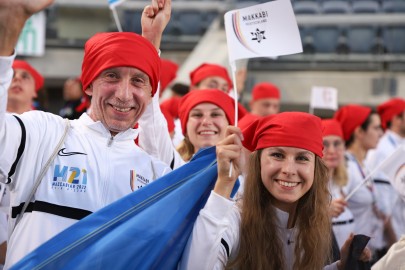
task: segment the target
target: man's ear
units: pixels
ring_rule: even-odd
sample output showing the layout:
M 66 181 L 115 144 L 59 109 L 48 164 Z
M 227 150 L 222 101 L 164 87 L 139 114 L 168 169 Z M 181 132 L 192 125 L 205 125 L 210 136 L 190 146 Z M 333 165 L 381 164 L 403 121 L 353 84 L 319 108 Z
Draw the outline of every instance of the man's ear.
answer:
M 84 92 L 89 96 L 92 96 L 93 88 L 92 83 L 91 82 L 87 88 L 86 88 Z

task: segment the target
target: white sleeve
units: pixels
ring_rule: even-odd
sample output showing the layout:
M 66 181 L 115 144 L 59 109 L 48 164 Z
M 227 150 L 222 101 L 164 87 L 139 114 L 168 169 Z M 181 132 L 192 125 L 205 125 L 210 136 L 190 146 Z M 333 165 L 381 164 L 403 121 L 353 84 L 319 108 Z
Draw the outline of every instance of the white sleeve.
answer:
M 186 163 L 181 157 L 173 145 L 168 129 L 166 120 L 160 109 L 159 102 L 159 94 L 157 92 L 141 117 L 139 121 L 139 146 L 150 155 L 164 162 L 173 169 L 180 167 Z
M 224 269 L 229 258 L 236 255 L 231 253 L 237 250 L 239 242 L 239 228 L 240 216 L 235 204 L 235 202 L 229 200 L 219 195 L 212 191 L 210 196 L 205 206 L 201 211 L 194 225 L 193 232 L 189 239 L 179 266 L 181 270 L 191 269 L 196 270 L 203 270 Z
M 8 89 L 12 81 L 13 73 L 12 66 L 15 56 L 15 52 L 14 55 L 5 57 L 3 56 L 0 57 L 0 181 L 5 182 L 11 166 L 17 154 L 17 151 L 21 136 L 21 129 L 16 119 L 8 121 L 7 119 L 14 118 L 10 114 L 6 113 L 8 92 Z

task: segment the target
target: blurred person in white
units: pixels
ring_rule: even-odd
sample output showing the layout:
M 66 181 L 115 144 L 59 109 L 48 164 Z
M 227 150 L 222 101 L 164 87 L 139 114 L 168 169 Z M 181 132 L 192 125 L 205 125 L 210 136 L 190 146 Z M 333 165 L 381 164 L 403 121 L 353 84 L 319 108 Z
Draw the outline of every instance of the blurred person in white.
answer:
M 376 148 L 368 153 L 366 161 L 367 166 L 371 168 L 376 168 L 387 158 L 401 145 L 405 144 L 405 100 L 401 98 L 393 98 L 380 104 L 377 109 L 382 121 L 382 126 L 385 131 Z M 401 236 L 405 234 L 405 204 L 391 184 L 392 179 L 390 179 L 382 172 L 376 172 L 374 180 L 378 197 L 382 199 L 382 209 L 387 216 L 391 218 L 393 229 L 395 234 L 393 235 L 390 230 L 386 231 L 385 237 L 387 248 L 393 243 L 397 241 Z
M 355 104 L 350 104 L 340 108 L 333 117 L 341 124 L 345 141 L 346 149 L 345 157 L 347 161 L 348 183 L 345 189 L 345 196 L 349 194 L 360 185 L 360 188 L 347 200 L 348 206 L 355 218 L 354 222 L 356 234 L 363 234 L 372 237 L 368 245 L 373 253 L 374 260 L 376 259 L 379 252 L 384 246 L 383 240 L 383 235 L 386 217 L 380 209 L 379 199 L 377 195 L 374 182 L 371 180 L 363 184 L 364 180 L 371 171 L 364 162 L 368 151 L 375 148 L 383 133 L 381 127 L 381 121 L 379 115 L 369 107 Z
M 332 222 L 333 230 L 340 249 L 352 231 L 354 233 L 354 218 L 352 213 L 349 208 L 348 210 L 347 203 L 344 198 L 344 188 L 346 187 L 348 180 L 344 157 L 345 148 L 344 144 L 343 133 L 339 122 L 333 119 L 322 120 L 323 132 L 322 130 L 323 138 L 323 155 L 322 159 L 329 170 L 329 187 L 332 197 L 330 208 L 330 213 L 332 217 Z
M 139 131 L 132 128 L 144 112 L 157 90 L 160 76 L 160 59 L 158 53 L 162 34 L 170 18 L 171 8 L 171 0 L 152 0 L 150 5 L 146 6 L 142 14 L 142 36 L 133 33 L 123 32 L 97 33 L 86 42 L 82 67 L 81 80 L 86 93 L 92 97 L 92 109 L 89 114 L 85 113 L 77 120 L 65 120 L 58 115 L 37 111 L 30 111 L 17 116 L 6 113 L 7 96 L 13 73 L 11 66 L 15 56 L 15 47 L 26 20 L 33 14 L 52 4 L 53 0 L 38 0 L 34 1 L 18 0 L 0 0 L 0 84 L 0 180 L 9 184 L 12 211 L 9 220 L 10 234 L 5 268 L 10 267 L 28 253 L 61 231 L 88 215 L 157 179 L 171 170 L 162 162 L 154 158 L 138 147 L 134 141 L 137 137 Z M 24 133 L 22 126 L 26 131 L 26 144 L 13 177 L 7 177 L 17 156 L 20 143 Z M 34 183 L 43 168 L 46 168 L 43 179 L 39 178 L 39 187 L 34 189 Z M 64 134 L 67 134 L 59 150 L 55 149 Z M 20 214 L 26 201 L 29 205 L 25 214 Z M 31 191 L 35 191 L 33 198 L 28 197 Z M 45 166 L 49 159 L 51 167 Z M 16 224 L 18 217 L 22 219 Z

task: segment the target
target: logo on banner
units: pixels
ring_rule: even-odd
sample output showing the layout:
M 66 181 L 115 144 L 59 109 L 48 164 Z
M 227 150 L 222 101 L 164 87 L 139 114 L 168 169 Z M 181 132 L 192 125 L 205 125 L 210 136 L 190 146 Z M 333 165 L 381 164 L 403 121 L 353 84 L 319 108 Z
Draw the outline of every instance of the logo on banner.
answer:
M 252 38 L 253 41 L 257 41 L 259 44 L 263 39 L 267 39 L 266 38 L 264 35 L 265 31 L 260 31 L 257 27 L 256 32 L 251 32 L 251 35 L 255 37 Z

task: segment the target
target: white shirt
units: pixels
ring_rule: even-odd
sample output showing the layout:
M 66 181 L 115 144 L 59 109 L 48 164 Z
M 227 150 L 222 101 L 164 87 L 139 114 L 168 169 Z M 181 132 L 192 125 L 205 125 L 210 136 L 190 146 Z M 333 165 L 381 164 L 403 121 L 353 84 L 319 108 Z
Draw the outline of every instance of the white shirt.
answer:
M 152 157 L 137 146 L 134 141 L 138 134 L 138 130 L 130 129 L 119 133 L 113 137 L 100 121 L 95 122 L 85 113 L 77 120 L 70 121 L 71 125 L 64 143 L 61 149 L 44 176 L 34 196 L 35 206 L 42 204 L 51 205 L 59 209 L 70 208 L 74 213 L 93 212 L 105 206 L 153 181 L 171 170 L 166 164 Z M 60 139 L 64 131 L 65 123 L 61 117 L 53 114 L 36 111 L 30 111 L 19 116 L 25 125 L 27 138 L 24 152 L 19 162 L 12 181 L 9 185 L 10 191 L 11 205 L 14 209 L 24 203 L 32 189 L 36 178 L 47 161 Z M 28 253 L 58 233 L 75 223 L 76 219 L 62 211 L 57 215 L 35 209 L 31 212 L 26 212 L 10 236 L 6 261 L 6 268 L 14 264 Z M 8 82 L 0 81 L 0 174 L 0 179 L 4 182 L 12 164 L 16 157 L 21 138 L 21 128 L 16 119 L 11 115 L 6 113 L 7 91 Z M 11 62 L 0 57 L 0 78 L 7 78 L 11 80 Z M 16 218 L 10 218 L 9 228 L 13 228 Z
M 210 196 L 205 206 L 201 211 L 194 225 L 193 231 L 186 246 L 179 269 L 184 270 L 190 269 L 197 270 L 217 270 L 224 269 L 228 260 L 228 256 L 226 248 L 220 243 L 223 238 L 229 247 L 229 260 L 234 259 L 238 251 L 239 241 L 240 212 L 235 202 L 227 199 L 219 195 L 212 191 Z M 287 229 L 288 218 L 288 214 L 280 210 L 276 209 L 279 220 L 278 226 L 280 230 L 280 238 L 283 243 L 283 247 L 286 259 L 287 269 L 292 269 L 293 264 L 295 241 L 291 240 L 295 238 L 295 228 Z M 337 264 L 334 263 L 325 267 L 324 269 L 337 269 Z
M 377 196 L 379 199 L 379 208 L 387 215 L 391 215 L 391 220 L 397 239 L 399 239 L 405 232 L 405 203 L 398 195 L 398 193 L 390 183 L 392 183 L 393 179 L 389 179 L 383 172 L 380 171 L 375 173 L 375 184 Z M 395 133 L 389 130 L 388 129 L 379 141 L 377 147 L 368 153 L 366 159 L 366 163 L 369 168 L 376 168 L 398 148 L 403 143 L 403 139 Z

